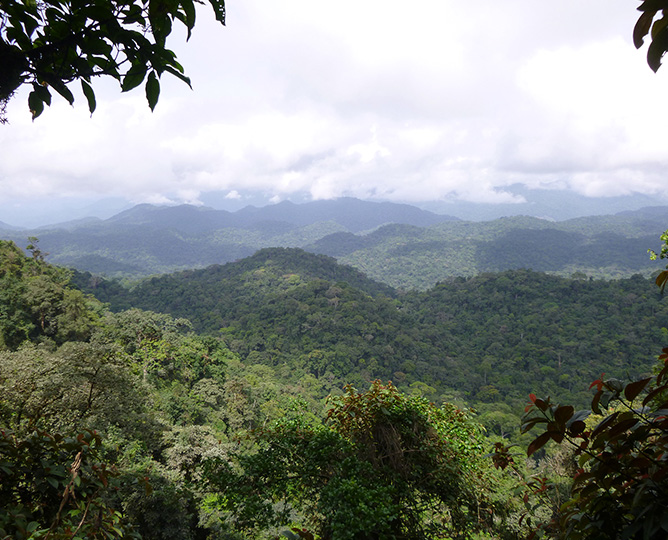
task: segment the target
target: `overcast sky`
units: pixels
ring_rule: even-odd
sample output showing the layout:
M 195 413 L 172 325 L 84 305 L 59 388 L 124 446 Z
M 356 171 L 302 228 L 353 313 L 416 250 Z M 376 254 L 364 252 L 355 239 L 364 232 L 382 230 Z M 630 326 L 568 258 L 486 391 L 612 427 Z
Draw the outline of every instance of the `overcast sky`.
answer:
M 520 182 L 531 188 L 569 189 L 588 196 L 612 196 L 639 193 L 667 197 L 668 65 L 654 75 L 630 40 L 639 2 L 628 0 L 562 0 L 553 3 L 530 0 L 336 0 L 228 0 L 227 27 L 217 26 L 207 5 L 198 11 L 198 22 L 189 44 L 176 34 L 170 43 L 193 81 L 193 90 L 165 74 L 160 102 L 151 114 L 141 89 L 121 95 L 114 81 L 97 83 L 98 109 L 91 118 L 80 93 L 73 109 L 58 96 L 38 120 L 31 122 L 25 93 L 19 95 L 9 104 L 9 126 L 0 126 L 0 205 L 20 207 L 30 200 L 56 205 L 61 201 L 121 196 L 131 202 L 198 202 L 202 193 L 219 190 L 231 199 L 241 199 L 256 191 L 277 201 L 303 194 L 315 199 L 349 196 L 413 202 L 456 198 L 469 201 L 510 202 L 514 197 L 503 188 Z

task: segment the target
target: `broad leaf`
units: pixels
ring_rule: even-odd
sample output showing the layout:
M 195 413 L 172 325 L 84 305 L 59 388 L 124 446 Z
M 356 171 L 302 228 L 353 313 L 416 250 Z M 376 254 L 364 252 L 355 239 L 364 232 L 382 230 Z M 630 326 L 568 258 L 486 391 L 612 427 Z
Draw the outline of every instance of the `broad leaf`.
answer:
M 644 379 L 631 383 L 626 386 L 624 390 L 624 395 L 629 401 L 633 401 L 647 385 L 653 378 L 649 377 Z
M 140 85 L 143 81 L 146 75 L 147 69 L 147 65 L 138 63 L 132 66 L 123 79 L 122 88 L 122 92 L 126 92 Z
M 81 84 L 83 93 L 86 98 L 88 103 L 89 111 L 92 115 L 96 108 L 96 101 L 94 92 L 91 86 L 88 82 L 81 78 Z
M 551 438 L 551 434 L 548 432 L 542 434 L 538 437 L 531 443 L 529 445 L 527 449 L 527 456 L 530 456 L 545 445 Z
M 146 91 L 146 95 L 151 111 L 154 110 L 159 98 L 160 90 L 160 86 L 158 78 L 156 75 L 155 71 L 151 71 L 148 77 L 145 89 Z

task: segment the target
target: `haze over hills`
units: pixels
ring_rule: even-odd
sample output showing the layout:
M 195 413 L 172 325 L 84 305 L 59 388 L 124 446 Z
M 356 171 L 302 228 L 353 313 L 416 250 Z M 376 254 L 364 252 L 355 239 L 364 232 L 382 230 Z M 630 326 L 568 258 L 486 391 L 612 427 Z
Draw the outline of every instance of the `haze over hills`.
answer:
M 417 204 L 417 206 L 434 212 L 447 214 L 471 221 L 482 221 L 513 216 L 530 216 L 553 221 L 562 221 L 581 217 L 619 213 L 625 211 L 632 211 L 651 206 L 668 205 L 668 198 L 637 193 L 622 196 L 604 197 L 587 197 L 570 190 L 560 189 L 531 189 L 520 183 L 503 188 L 503 192 L 510 194 L 515 200 L 507 203 L 495 203 L 473 202 L 456 200 L 450 201 L 434 201 Z
M 627 210 L 637 210 L 646 206 L 668 205 L 668 198 L 637 193 L 611 197 L 590 197 L 565 189 L 529 188 L 519 183 L 496 190 L 504 202 L 466 201 L 453 197 L 449 199 L 435 201 L 431 200 L 391 201 L 391 203 L 403 203 L 438 214 L 448 215 L 471 221 L 485 221 L 510 216 L 524 215 L 557 221 L 593 215 L 615 214 Z M 82 195 L 59 198 L 31 198 L 10 203 L 0 201 L 0 220 L 15 226 L 32 229 L 66 221 L 94 217 L 105 220 L 137 204 L 120 197 L 109 197 L 102 199 Z M 198 198 L 185 200 L 181 198 L 166 196 L 162 198 L 166 201 L 172 200 L 171 206 L 186 203 L 232 212 L 243 210 L 251 205 L 257 208 L 273 207 L 275 202 L 268 194 L 249 190 L 241 192 L 217 191 L 199 193 Z M 294 204 L 300 205 L 313 201 L 310 193 L 293 193 L 288 198 Z M 369 199 L 373 202 L 385 202 L 380 199 Z M 334 200 L 316 202 L 335 203 Z
M 344 198 L 333 201 L 319 201 L 296 205 L 289 202 L 258 208 L 250 207 L 234 212 L 190 205 L 170 206 L 139 205 L 106 219 L 88 218 L 31 230 L 1 229 L 0 236 L 25 247 L 29 236 L 39 237 L 41 249 L 52 263 L 110 276 L 132 278 L 235 261 L 268 247 L 300 247 L 312 252 L 332 256 L 363 271 L 372 278 L 400 289 L 425 289 L 452 276 L 472 276 L 481 272 L 525 268 L 567 275 L 578 272 L 594 277 L 623 277 L 638 273 L 648 275 L 660 266 L 647 257 L 647 249 L 657 246 L 659 236 L 668 222 L 668 207 L 652 207 L 611 215 L 583 217 L 559 222 L 523 216 L 507 217 L 484 222 L 464 221 L 403 204 L 379 203 Z
M 168 207 L 141 204 L 104 220 L 92 218 L 72 221 L 32 230 L 3 231 L 4 238 L 14 240 L 19 245 L 25 245 L 29 236 L 38 236 L 42 250 L 50 254 L 49 262 L 109 275 L 124 275 L 139 276 L 232 261 L 249 256 L 262 247 L 301 247 L 335 232 L 358 232 L 374 229 L 388 223 L 400 223 L 418 226 L 427 226 L 455 219 L 402 204 L 366 202 L 354 199 L 345 198 L 335 201 L 319 201 L 298 205 L 288 202 L 260 208 L 249 207 L 234 213 L 210 208 L 185 205 Z

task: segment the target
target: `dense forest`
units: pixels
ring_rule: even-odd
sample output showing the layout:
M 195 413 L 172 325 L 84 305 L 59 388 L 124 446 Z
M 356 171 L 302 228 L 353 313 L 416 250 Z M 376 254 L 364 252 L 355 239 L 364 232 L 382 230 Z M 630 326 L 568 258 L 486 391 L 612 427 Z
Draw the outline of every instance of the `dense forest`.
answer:
M 651 370 L 656 352 L 647 348 L 647 343 L 661 344 L 668 306 L 650 280 L 639 276 L 618 280 L 568 279 L 527 270 L 516 270 L 448 280 L 427 291 L 402 293 L 375 282 L 323 255 L 317 256 L 298 249 L 273 248 L 259 251 L 256 255 L 236 263 L 150 278 L 129 289 L 81 273 L 73 279 L 86 292 L 96 294 L 115 311 L 132 307 L 188 318 L 196 332 L 220 337 L 242 360 L 274 367 L 285 365 L 307 371 L 315 377 L 363 385 L 376 378 L 389 379 L 406 388 L 421 388 L 431 400 L 446 395 L 472 404 L 502 402 L 519 409 L 529 392 L 566 393 L 581 404 L 588 398 L 584 381 L 592 380 L 603 371 L 618 378 L 638 376 Z
M 661 267 L 646 256 L 646 250 L 663 231 L 668 211 L 667 207 L 652 207 L 614 215 L 586 217 L 557 222 L 534 217 L 520 216 L 481 222 L 464 221 L 432 213 L 407 205 L 371 202 L 343 198 L 332 201 L 317 201 L 298 205 L 286 202 L 261 208 L 247 207 L 234 213 L 186 205 L 171 207 L 140 205 L 105 220 L 91 219 L 58 224 L 31 231 L 0 228 L 0 237 L 24 246 L 29 236 L 38 236 L 52 263 L 110 277 L 135 279 L 157 274 L 237 261 L 268 247 L 298 247 L 310 252 L 332 256 L 341 263 L 358 268 L 369 277 L 401 290 L 428 290 L 437 283 L 457 276 L 474 276 L 480 273 L 526 268 L 568 277 L 577 272 L 599 279 L 625 278 L 639 273 L 647 277 Z
M 558 402 L 586 408 L 593 394 L 588 385 L 602 374 L 646 382 L 625 391 L 599 380 L 596 408 L 646 393 L 648 412 L 663 391 L 653 369 L 664 341 L 668 307 L 653 281 L 639 275 L 617 280 L 559 277 L 525 269 L 448 279 L 425 291 L 402 292 L 377 282 L 327 256 L 283 248 L 266 249 L 237 262 L 146 279 L 131 285 L 49 265 L 36 241 L 25 254 L 12 242 L 0 242 L 0 534 L 5 538 L 145 538 L 240 539 L 244 538 L 397 539 L 403 538 L 516 539 L 541 531 L 556 537 L 571 526 L 559 522 L 561 503 L 577 492 L 570 484 L 576 471 L 573 452 L 545 442 L 585 437 L 584 415 Z M 637 527 L 637 497 L 625 506 L 628 515 L 617 530 Z M 639 530 L 653 540 L 666 533 L 661 521 Z M 665 487 L 649 489 L 654 511 L 666 500 Z M 534 413 L 545 414 L 548 431 L 534 439 L 528 428 L 544 424 Z M 590 482 L 607 482 L 609 473 L 595 467 L 590 466 Z M 508 450 L 513 443 L 529 449 L 529 461 Z M 627 471 L 625 489 L 633 491 Z M 579 520 L 582 531 L 593 525 Z

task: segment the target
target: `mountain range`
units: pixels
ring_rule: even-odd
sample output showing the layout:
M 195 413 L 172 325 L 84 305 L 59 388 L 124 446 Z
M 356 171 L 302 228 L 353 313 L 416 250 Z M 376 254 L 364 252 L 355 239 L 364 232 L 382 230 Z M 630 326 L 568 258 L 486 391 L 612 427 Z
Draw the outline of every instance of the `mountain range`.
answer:
M 142 204 L 105 219 L 91 218 L 75 220 L 37 229 L 21 230 L 0 224 L 0 237 L 24 246 L 32 236 L 39 238 L 41 251 L 48 254 L 48 262 L 113 277 L 134 278 L 240 260 L 266 247 L 300 247 L 311 252 L 331 256 L 366 273 L 369 277 L 401 289 L 425 289 L 452 276 L 472 276 L 481 272 L 525 268 L 565 275 L 579 272 L 590 277 L 621 277 L 639 273 L 648 275 L 660 266 L 647 258 L 647 248 L 658 247 L 658 238 L 668 222 L 668 207 L 651 207 L 609 215 L 584 217 L 558 222 L 526 216 L 506 217 L 482 222 L 466 221 L 404 204 L 376 203 L 348 198 L 296 204 L 287 201 L 266 207 L 247 207 L 235 212 L 188 205 L 166 207 Z

